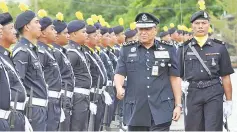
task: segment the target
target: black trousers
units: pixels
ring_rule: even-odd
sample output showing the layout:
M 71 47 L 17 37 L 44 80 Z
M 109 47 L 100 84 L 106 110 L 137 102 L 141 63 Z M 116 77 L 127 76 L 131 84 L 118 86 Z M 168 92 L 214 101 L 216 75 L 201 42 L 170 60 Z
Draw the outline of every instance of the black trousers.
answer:
M 10 127 L 7 119 L 0 119 L 0 131 L 10 131 Z
M 34 106 L 32 108 L 32 121 L 30 122 L 32 127 L 34 131 L 46 131 L 46 127 L 47 123 L 46 125 L 47 115 L 47 109 L 46 107 Z
M 162 124 L 155 125 L 153 120 L 152 122 L 152 126 L 148 127 L 149 126 L 128 126 L 128 131 L 169 131 L 170 130 L 171 122 L 167 122 Z
M 187 114 L 185 118 L 185 131 L 222 131 L 223 123 L 223 98 L 224 90 L 221 84 L 215 84 L 215 85 L 205 88 L 201 89 L 195 88 L 190 88 L 188 89 L 187 102 Z
M 88 129 L 89 113 L 89 96 L 83 94 L 75 93 L 74 92 L 73 101 L 73 106 L 72 110 L 71 123 L 70 130 L 73 131 L 87 131 Z
M 57 131 L 59 129 L 59 125 L 60 121 L 61 111 L 60 100 L 56 98 L 50 98 L 49 96 L 48 109 L 47 125 L 47 126 L 46 130 L 49 131 Z

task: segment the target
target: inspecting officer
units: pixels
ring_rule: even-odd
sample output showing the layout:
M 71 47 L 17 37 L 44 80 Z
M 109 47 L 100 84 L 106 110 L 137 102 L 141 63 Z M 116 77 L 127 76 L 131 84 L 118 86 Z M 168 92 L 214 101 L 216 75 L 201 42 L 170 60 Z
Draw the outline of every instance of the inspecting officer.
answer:
M 158 30 L 157 25 L 159 21 L 156 17 L 148 13 L 141 13 L 137 15 L 135 21 L 138 23 L 136 24 L 138 31 L 139 41 L 137 42 L 131 43 L 125 46 L 121 50 L 120 55 L 116 69 L 115 73 L 115 83 L 117 91 L 117 96 L 120 100 L 124 98 L 124 124 L 128 126 L 128 131 L 169 131 L 172 119 L 176 121 L 180 118 L 181 108 L 181 88 L 179 76 L 179 72 L 175 49 L 171 46 L 160 42 L 155 39 Z M 125 77 L 127 77 L 127 85 L 125 89 L 123 87 Z

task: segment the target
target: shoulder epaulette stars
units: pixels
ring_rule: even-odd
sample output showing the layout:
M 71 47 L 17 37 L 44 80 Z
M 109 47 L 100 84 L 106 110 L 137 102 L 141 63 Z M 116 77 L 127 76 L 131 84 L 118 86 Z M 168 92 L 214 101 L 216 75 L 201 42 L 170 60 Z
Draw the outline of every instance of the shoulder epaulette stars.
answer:
M 220 40 L 216 39 L 212 39 L 213 41 L 219 44 L 226 44 L 226 43 Z

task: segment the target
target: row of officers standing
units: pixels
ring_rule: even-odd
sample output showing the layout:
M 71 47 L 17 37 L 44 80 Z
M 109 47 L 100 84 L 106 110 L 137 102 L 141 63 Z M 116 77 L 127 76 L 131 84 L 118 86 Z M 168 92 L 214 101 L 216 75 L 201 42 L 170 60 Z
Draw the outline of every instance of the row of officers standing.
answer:
M 113 118 L 118 100 L 115 95 L 116 92 L 113 81 L 114 71 L 117 63 L 120 46 L 114 44 L 125 42 L 125 36 L 123 32 L 124 28 L 121 26 L 116 26 L 112 28 L 108 28 L 102 23 L 94 23 L 91 18 L 84 22 L 81 12 L 75 13 L 78 19 L 67 23 L 63 21 L 63 13 L 58 13 L 55 20 L 51 19 L 43 9 L 38 11 L 39 20 L 34 12 L 24 7 L 23 12 L 17 16 L 14 24 L 11 14 L 7 12 L 0 14 L 1 33 L 0 40 L 0 85 L 1 89 L 0 96 L 0 131 L 72 131 L 97 131 L 108 128 Z M 129 30 L 125 33 L 127 40 L 132 39 L 136 34 L 136 30 Z M 10 50 L 11 44 L 15 44 L 14 49 Z M 15 37 L 18 32 L 20 37 Z
M 98 131 L 108 127 L 113 119 L 118 100 L 124 100 L 123 123 L 128 126 L 128 131 L 169 131 L 172 120 L 177 121 L 180 117 L 182 107 L 181 98 L 181 77 L 184 81 L 183 88 L 186 97 L 185 106 L 185 131 L 222 131 L 223 117 L 227 118 L 231 115 L 232 99 L 232 89 L 229 75 L 234 72 L 230 62 L 230 58 L 223 42 L 209 37 L 207 31 L 210 25 L 208 13 L 200 11 L 193 14 L 190 20 L 193 30 L 193 37 L 185 42 L 179 47 L 162 42 L 155 39 L 158 29 L 159 19 L 148 13 L 140 13 L 135 18 L 137 30 L 129 30 L 125 32 L 127 40 L 136 38 L 137 33 L 139 41 L 130 41 L 124 44 L 119 52 L 120 47 L 114 43 L 123 43 L 125 39 L 122 26 L 107 28 L 103 22 L 93 23 L 92 19 L 83 20 L 81 12 L 76 13 L 78 20 L 74 20 L 66 24 L 61 13 L 57 13 L 57 20 L 52 20 L 43 9 L 38 12 L 39 20 L 34 12 L 26 8 L 17 17 L 14 25 L 11 16 L 8 12 L 0 14 L 1 29 L 0 46 L 0 83 L 1 88 L 0 113 L 0 130 L 27 131 L 55 131 L 59 130 L 66 131 Z M 12 52 L 8 49 L 12 43 L 16 43 Z M 17 43 L 16 30 L 21 34 Z M 223 94 L 227 99 L 223 102 Z M 125 77 L 127 80 L 125 85 Z

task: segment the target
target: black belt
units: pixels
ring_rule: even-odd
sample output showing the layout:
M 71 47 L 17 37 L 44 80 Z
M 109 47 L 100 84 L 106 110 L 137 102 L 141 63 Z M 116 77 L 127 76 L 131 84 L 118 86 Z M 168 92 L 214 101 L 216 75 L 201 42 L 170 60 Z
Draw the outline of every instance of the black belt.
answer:
M 189 81 L 190 85 L 189 83 L 189 88 L 200 88 L 200 89 L 212 86 L 213 85 L 220 83 L 220 79 L 219 78 L 217 79 L 208 80 L 196 81 Z

